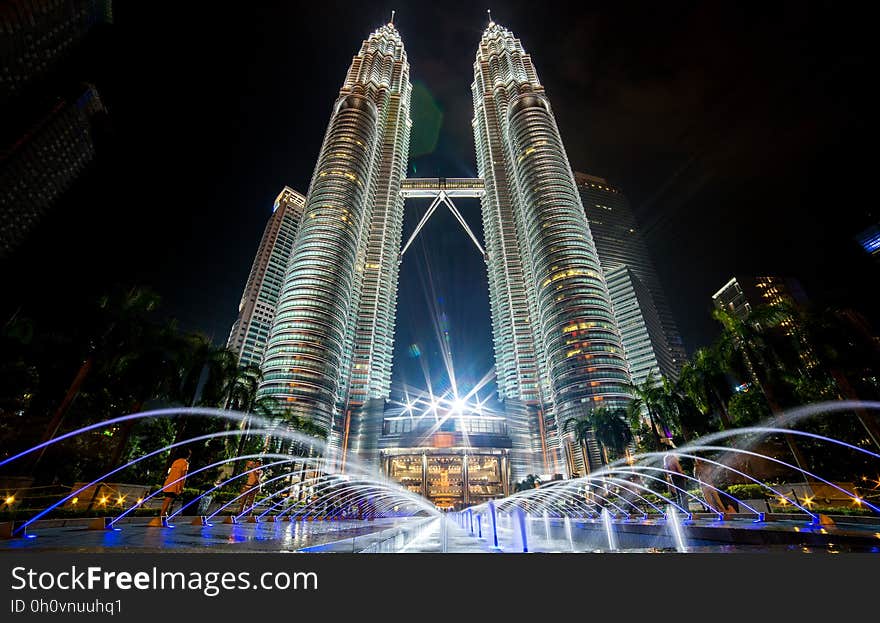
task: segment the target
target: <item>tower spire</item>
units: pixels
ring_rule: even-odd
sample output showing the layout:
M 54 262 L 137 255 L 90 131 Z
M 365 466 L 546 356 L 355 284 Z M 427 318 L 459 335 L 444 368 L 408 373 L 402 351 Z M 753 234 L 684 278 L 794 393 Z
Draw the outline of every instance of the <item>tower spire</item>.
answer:
M 392 10 L 391 15 L 390 22 L 389 20 L 389 25 L 394 25 L 394 19 L 396 11 L 394 10 Z
M 491 9 L 487 9 L 488 21 L 488 26 L 490 26 L 494 25 L 494 21 L 492 19 L 491 13 Z

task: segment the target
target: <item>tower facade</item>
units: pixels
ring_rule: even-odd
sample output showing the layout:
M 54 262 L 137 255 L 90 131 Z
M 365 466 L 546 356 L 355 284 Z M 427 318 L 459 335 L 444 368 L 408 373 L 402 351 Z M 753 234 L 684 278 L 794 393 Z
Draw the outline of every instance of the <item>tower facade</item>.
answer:
M 639 385 L 643 384 L 650 375 L 659 381 L 661 376 L 672 379 L 677 378 L 678 368 L 676 368 L 668 347 L 660 318 L 650 293 L 632 269 L 625 265 L 619 265 L 605 272 L 607 283 L 625 354 L 633 382 Z
M 239 306 L 238 316 L 230 331 L 227 347 L 237 353 L 241 365 L 260 365 L 275 312 L 297 229 L 300 222 L 306 197 L 286 186 L 275 200 L 272 214 L 267 224 L 251 269 Z
M 15 143 L 0 151 L 0 259 L 10 256 L 27 238 L 47 213 L 95 159 L 96 149 L 96 129 L 100 127 L 100 117 L 107 112 L 95 87 L 87 85 L 76 98 L 60 99 L 50 112 L 29 128 Z
M 627 266 L 647 290 L 662 326 L 662 337 L 656 343 L 656 349 L 665 350 L 665 354 L 657 353 L 663 363 L 659 373 L 673 381 L 677 379 L 686 357 L 684 346 L 676 323 L 671 313 L 665 291 L 661 284 L 647 247 L 626 196 L 603 178 L 575 171 L 575 179 L 590 225 L 601 266 L 606 273 L 621 266 Z
M 286 414 L 302 416 L 328 431 L 331 447 L 357 450 L 366 423 L 359 421 L 389 394 L 403 202 L 399 189 L 408 162 L 411 87 L 408 62 L 401 37 L 391 22 L 369 35 L 354 58 L 333 109 L 306 199 L 302 219 L 289 260 L 262 364 L 263 379 L 259 395 L 275 397 Z
M 624 403 L 628 398 L 626 385 L 630 380 L 606 285 L 584 210 L 549 100 L 529 56 L 512 32 L 491 21 L 478 45 L 472 87 L 474 110 L 473 124 L 479 173 L 485 181 L 482 212 L 488 259 L 489 285 L 498 388 L 507 409 L 514 448 L 510 456 L 515 479 L 531 471 L 583 473 L 590 468 L 592 451 L 579 452 L 563 429 L 569 419 L 585 416 L 593 408 Z M 519 434 L 527 435 L 530 443 L 522 444 Z

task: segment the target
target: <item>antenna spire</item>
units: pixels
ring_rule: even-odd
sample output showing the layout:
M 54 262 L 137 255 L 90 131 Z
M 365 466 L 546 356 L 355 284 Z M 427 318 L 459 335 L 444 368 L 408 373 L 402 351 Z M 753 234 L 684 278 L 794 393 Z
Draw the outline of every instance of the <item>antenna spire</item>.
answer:
M 487 9 L 487 13 L 489 22 L 489 26 L 492 26 L 494 23 L 491 16 L 491 9 Z
M 396 11 L 394 10 L 392 10 L 391 14 L 391 18 L 389 22 L 389 24 L 393 26 L 394 24 L 394 19 Z

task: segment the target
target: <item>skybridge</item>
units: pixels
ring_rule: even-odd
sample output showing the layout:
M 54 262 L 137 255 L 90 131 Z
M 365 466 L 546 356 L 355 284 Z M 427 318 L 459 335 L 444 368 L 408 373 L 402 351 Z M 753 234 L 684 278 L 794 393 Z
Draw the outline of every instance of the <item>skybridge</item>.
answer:
M 477 178 L 410 178 L 402 181 L 400 193 L 403 198 L 423 198 L 432 199 L 431 203 L 415 229 L 400 252 L 399 261 L 439 206 L 443 204 L 449 209 L 484 258 L 489 259 L 487 254 L 459 211 L 452 200 L 456 198 L 481 198 L 485 193 L 485 187 L 483 179 Z

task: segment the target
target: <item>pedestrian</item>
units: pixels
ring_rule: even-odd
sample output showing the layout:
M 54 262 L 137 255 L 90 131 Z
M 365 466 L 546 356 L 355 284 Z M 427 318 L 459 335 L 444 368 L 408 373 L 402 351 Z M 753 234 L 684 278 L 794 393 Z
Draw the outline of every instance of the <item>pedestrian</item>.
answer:
M 238 514 L 242 514 L 248 509 L 252 507 L 256 496 L 259 490 L 262 477 L 262 461 L 258 460 L 248 460 L 245 465 L 245 470 L 247 477 L 244 485 L 242 486 L 241 493 L 244 494 Z
M 720 513 L 724 513 L 728 510 L 723 503 L 717 490 L 713 487 L 711 473 L 711 469 L 707 463 L 699 458 L 695 458 L 694 463 L 694 477 L 699 481 L 700 487 L 706 506 L 712 511 Z
M 189 468 L 189 461 L 192 453 L 191 449 L 185 449 L 170 466 L 167 477 L 164 483 L 162 490 L 165 494 L 160 514 L 160 516 L 166 516 L 174 501 L 183 491 L 185 479 Z
M 666 476 L 667 480 L 670 484 L 670 494 L 677 500 L 678 504 L 685 512 L 689 512 L 687 496 L 687 479 L 676 455 L 672 453 L 668 453 L 664 455 L 664 467 L 667 472 Z

